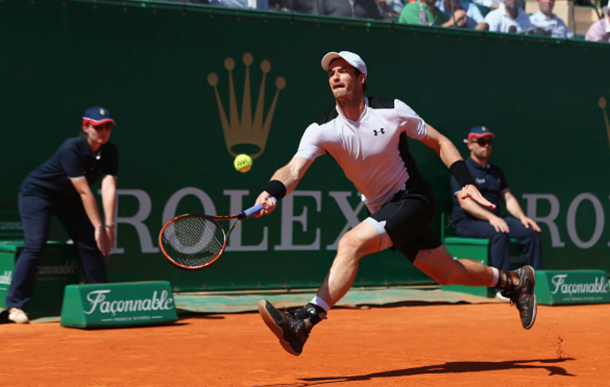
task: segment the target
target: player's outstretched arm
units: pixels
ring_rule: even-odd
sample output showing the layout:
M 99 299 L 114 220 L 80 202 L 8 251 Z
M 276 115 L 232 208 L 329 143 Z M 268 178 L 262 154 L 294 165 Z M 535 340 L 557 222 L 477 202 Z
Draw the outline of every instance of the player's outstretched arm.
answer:
M 451 171 L 455 175 L 455 163 L 459 161 L 463 162 L 463 158 L 453 143 L 445 136 L 428 124 L 428 128 L 427 135 L 419 141 L 434 150 L 440 157 L 443 162 Z M 488 208 L 493 209 L 497 206 L 485 199 L 474 184 L 463 184 L 462 185 L 462 192 L 459 194 L 462 199 L 470 198 Z M 465 165 L 458 171 L 468 175 L 472 181 L 474 183 L 474 181 L 470 175 Z
M 294 190 L 305 173 L 313 161 L 300 157 L 294 157 L 289 163 L 275 172 L 267 185 L 256 200 L 255 204 L 262 203 L 264 208 L 256 217 L 269 214 L 275 209 L 277 202 L 269 198 L 274 197 L 280 199 L 289 194 Z
M 430 125 L 428 123 L 427 130 L 427 135 L 419 141 L 434 150 L 438 154 L 445 165 L 449 168 L 457 161 L 464 160 L 455 146 L 447 137 L 443 135 Z

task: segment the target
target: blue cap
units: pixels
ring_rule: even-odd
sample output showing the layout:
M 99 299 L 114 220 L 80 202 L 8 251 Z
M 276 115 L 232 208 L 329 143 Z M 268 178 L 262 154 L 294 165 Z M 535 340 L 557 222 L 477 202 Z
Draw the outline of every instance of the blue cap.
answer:
M 475 126 L 477 127 L 473 127 L 469 133 L 468 137 L 468 141 L 469 141 L 473 138 L 480 138 L 489 136 L 491 137 L 495 137 L 495 135 L 491 132 L 490 132 L 488 128 L 484 126 Z
M 102 107 L 98 106 L 94 106 L 86 110 L 84 114 L 82 124 L 86 125 L 90 123 L 93 125 L 99 125 L 110 121 L 113 125 L 116 125 L 115 121 L 112 118 L 108 110 Z

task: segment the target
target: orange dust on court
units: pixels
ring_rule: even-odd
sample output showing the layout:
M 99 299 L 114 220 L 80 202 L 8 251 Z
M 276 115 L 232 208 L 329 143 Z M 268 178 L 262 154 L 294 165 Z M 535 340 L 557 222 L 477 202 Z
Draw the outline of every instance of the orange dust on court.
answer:
M 0 386 L 89 386 L 93 387 L 132 386 L 360 386 L 494 386 L 537 386 L 610 386 L 610 305 L 556 306 L 539 306 L 536 324 L 529 332 L 522 329 L 516 309 L 505 304 L 486 304 L 434 305 L 332 310 L 328 320 L 316 326 L 301 356 L 295 358 L 284 351 L 256 313 L 214 315 L 191 314 L 168 326 L 87 330 L 61 327 L 58 321 L 35 322 L 25 326 L 10 324 L 0 325 L 3 346 L 0 357 Z

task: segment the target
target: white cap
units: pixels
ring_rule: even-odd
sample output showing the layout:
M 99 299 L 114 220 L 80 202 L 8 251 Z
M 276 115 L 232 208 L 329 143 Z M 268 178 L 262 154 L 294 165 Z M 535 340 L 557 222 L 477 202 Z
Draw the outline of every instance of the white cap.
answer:
M 367 76 L 367 69 L 366 65 L 359 55 L 348 51 L 342 51 L 338 53 L 336 52 L 330 52 L 325 55 L 322 60 L 321 65 L 324 70 L 327 71 L 329 70 L 329 66 L 331 61 L 338 58 L 342 58 L 343 59 L 352 66 Z

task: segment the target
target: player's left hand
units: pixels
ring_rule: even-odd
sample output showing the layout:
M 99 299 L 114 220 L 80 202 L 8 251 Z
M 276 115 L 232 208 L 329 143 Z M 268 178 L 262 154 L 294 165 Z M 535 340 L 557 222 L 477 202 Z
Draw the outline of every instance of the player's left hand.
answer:
M 461 196 L 461 199 L 471 198 L 472 199 L 483 206 L 491 209 L 495 209 L 496 205 L 486 200 L 474 184 L 467 184 L 462 188 L 460 196 Z

